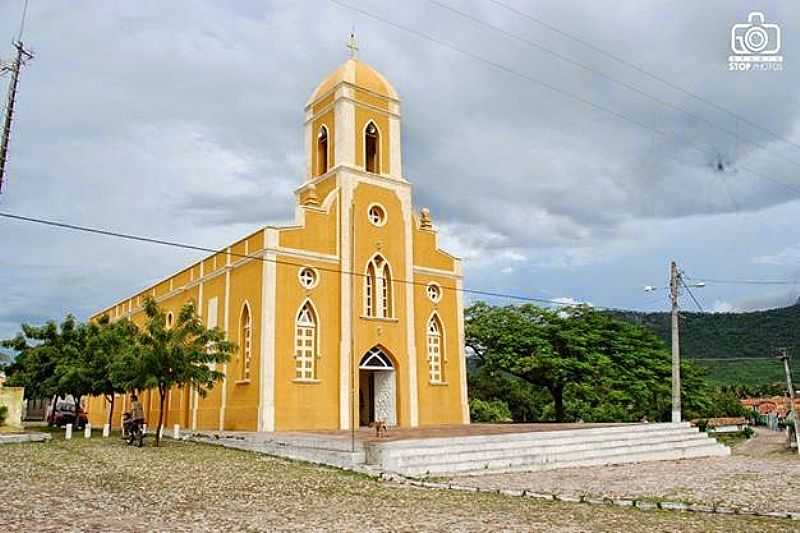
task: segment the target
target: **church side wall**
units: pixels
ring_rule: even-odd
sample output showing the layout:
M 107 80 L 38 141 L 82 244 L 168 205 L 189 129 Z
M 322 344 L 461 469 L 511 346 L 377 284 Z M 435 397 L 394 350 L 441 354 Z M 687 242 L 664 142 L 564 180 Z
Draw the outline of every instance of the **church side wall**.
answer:
M 456 280 L 449 277 L 417 274 L 413 277 L 416 283 L 414 291 L 416 311 L 415 320 L 419 398 L 419 420 L 421 425 L 452 424 L 459 424 L 463 422 L 461 407 L 461 392 L 460 381 L 463 349 L 460 344 L 458 332 L 458 306 L 457 295 L 453 289 L 456 285 Z M 435 311 L 442 325 L 443 343 L 443 383 L 432 383 L 430 379 L 427 345 L 427 325 Z M 426 286 L 429 282 L 436 282 L 442 289 L 442 296 L 438 303 L 433 302 L 427 297 Z
M 224 328 L 225 304 L 225 275 L 219 271 L 216 276 L 203 283 L 203 319 L 206 325 L 215 324 L 220 328 Z M 219 412 L 222 402 L 222 384 L 218 382 L 204 397 L 198 395 L 196 402 L 197 407 L 195 416 L 197 429 L 207 430 L 219 429 Z M 214 311 L 212 307 L 216 307 L 216 316 L 209 321 L 209 313 Z M 203 268 L 213 269 L 213 264 L 207 261 Z M 216 298 L 216 305 L 210 303 Z
M 278 254 L 276 285 L 275 400 L 276 411 L 275 416 L 276 430 L 337 429 L 339 422 L 339 351 L 340 325 L 340 293 L 339 274 L 329 270 L 340 270 L 339 261 L 323 261 Z M 316 377 L 312 380 L 298 380 L 295 371 L 295 322 L 301 307 L 307 301 L 312 303 L 317 319 L 318 356 L 316 360 Z M 297 264 L 315 268 L 318 276 L 318 283 L 311 289 L 304 289 L 297 280 L 300 268 Z M 335 224 L 335 219 L 329 222 Z
M 127 316 L 140 328 L 144 326 L 145 316 L 141 307 L 147 297 L 154 297 L 164 313 L 172 313 L 176 320 L 182 306 L 193 300 L 205 325 L 223 328 L 228 324 L 228 338 L 240 345 L 241 310 L 246 300 L 250 308 L 252 323 L 252 344 L 250 384 L 236 383 L 240 378 L 236 364 L 238 353 L 234 354 L 229 369 L 226 364 L 220 370 L 227 370 L 228 377 L 225 383 L 219 382 L 203 397 L 188 389 L 175 387 L 169 391 L 165 403 L 164 423 L 167 429 L 178 423 L 182 428 L 195 428 L 205 430 L 228 429 L 257 430 L 259 387 L 262 261 L 242 258 L 248 254 L 253 254 L 263 249 L 263 229 L 232 245 L 230 259 L 225 251 L 209 257 L 142 292 L 92 317 L 96 319 L 107 313 L 114 321 Z M 140 394 L 148 425 L 151 429 L 157 423 L 159 412 L 159 393 L 153 388 Z M 102 426 L 107 419 L 107 404 L 103 397 L 89 398 L 87 404 L 90 423 Z M 118 426 L 122 411 L 128 408 L 127 398 L 121 395 L 115 403 L 114 426 Z M 226 266 L 231 268 L 226 274 Z
M 230 308 L 229 321 L 229 339 L 236 343 L 239 348 L 227 365 L 226 405 L 224 419 L 224 429 L 256 431 L 258 423 L 258 405 L 260 397 L 260 374 L 261 320 L 262 304 L 261 300 L 262 268 L 262 261 L 251 261 L 231 271 L 229 304 Z M 245 304 L 249 309 L 251 320 L 251 357 L 249 378 L 245 378 L 243 371 L 243 339 L 242 320 Z

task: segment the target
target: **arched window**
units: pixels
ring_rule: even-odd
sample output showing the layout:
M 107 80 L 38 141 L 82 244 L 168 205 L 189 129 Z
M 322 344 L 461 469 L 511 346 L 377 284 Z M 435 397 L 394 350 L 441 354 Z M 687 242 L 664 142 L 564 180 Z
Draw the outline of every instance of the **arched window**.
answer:
M 379 132 L 375 124 L 371 120 L 365 128 L 365 168 L 367 172 L 376 173 L 380 173 Z
M 391 270 L 387 261 L 381 255 L 375 255 L 368 264 L 365 277 L 364 304 L 365 316 L 369 317 L 388 318 L 393 317 L 393 292 Z
M 365 281 L 365 316 L 371 317 L 376 316 L 375 301 L 376 273 L 374 262 L 370 261 L 368 265 Z
M 170 329 L 173 327 L 174 323 L 174 316 L 172 312 L 168 312 L 165 319 L 165 323 L 166 329 Z
M 240 339 L 241 369 L 240 373 L 241 379 L 245 380 L 250 379 L 251 362 L 252 352 L 252 321 L 249 306 L 246 302 L 242 310 L 240 322 Z
M 429 379 L 431 383 L 442 383 L 444 380 L 444 371 L 443 340 L 442 327 L 437 315 L 433 315 L 428 323 L 427 332 L 427 353 L 429 373 Z
M 321 175 L 326 173 L 328 169 L 328 132 L 327 127 L 323 125 L 320 129 L 317 136 L 317 170 L 316 175 Z
M 295 350 L 295 357 L 296 379 L 307 380 L 314 380 L 316 376 L 317 338 L 317 318 L 313 308 L 310 302 L 306 302 L 299 311 L 296 321 Z

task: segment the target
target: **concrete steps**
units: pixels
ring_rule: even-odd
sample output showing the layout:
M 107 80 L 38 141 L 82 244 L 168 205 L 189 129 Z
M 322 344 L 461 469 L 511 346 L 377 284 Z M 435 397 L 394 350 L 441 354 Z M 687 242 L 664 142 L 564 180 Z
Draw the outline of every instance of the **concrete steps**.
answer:
M 641 424 L 560 431 L 460 437 L 441 439 L 419 439 L 382 443 L 373 443 L 367 446 L 366 463 L 378 465 L 385 470 L 412 477 L 420 477 L 447 474 L 466 474 L 548 470 L 558 468 L 729 455 L 730 450 L 686 423 L 676 424 Z
M 334 439 L 309 435 L 296 435 L 271 433 L 227 434 L 219 432 L 215 433 L 197 433 L 193 435 L 194 440 L 211 444 L 219 444 L 231 448 L 256 452 L 296 460 L 351 469 L 364 465 L 366 458 L 365 450 L 363 444 L 357 441 L 354 449 L 350 439 Z

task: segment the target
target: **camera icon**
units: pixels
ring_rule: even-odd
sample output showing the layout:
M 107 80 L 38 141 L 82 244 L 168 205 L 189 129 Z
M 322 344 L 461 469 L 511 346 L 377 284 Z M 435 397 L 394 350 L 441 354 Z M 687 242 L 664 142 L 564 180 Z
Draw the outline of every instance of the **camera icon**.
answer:
M 763 12 L 751 12 L 748 16 L 748 22 L 733 25 L 731 29 L 731 48 L 734 54 L 739 55 L 775 55 L 781 50 L 781 31 L 778 24 L 766 24 Z

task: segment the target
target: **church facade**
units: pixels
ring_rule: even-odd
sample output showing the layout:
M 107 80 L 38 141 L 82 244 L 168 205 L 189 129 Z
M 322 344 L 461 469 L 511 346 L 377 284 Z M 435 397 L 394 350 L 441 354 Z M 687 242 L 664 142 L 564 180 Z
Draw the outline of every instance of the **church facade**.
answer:
M 461 262 L 437 247 L 437 235 L 427 210 L 414 211 L 411 188 L 402 171 L 400 99 L 392 86 L 378 71 L 352 57 L 323 81 L 305 105 L 306 173 L 296 192 L 297 204 L 294 225 L 262 228 L 217 253 L 96 314 L 93 318 L 108 314 L 112 319 L 129 318 L 141 326 L 144 319 L 142 305 L 148 296 L 155 298 L 170 320 L 186 302 L 193 301 L 208 327 L 221 327 L 239 348 L 223 369 L 226 376 L 204 398 L 190 390 L 177 388 L 169 392 L 166 424 L 195 429 L 266 431 L 348 429 L 381 419 L 389 425 L 409 426 L 468 423 Z M 92 398 L 88 404 L 91 423 L 102 426 L 108 415 L 104 398 Z M 147 391 L 142 395 L 148 421 L 157 420 L 158 391 Z M 125 397 L 116 402 L 120 411 L 127 409 Z

